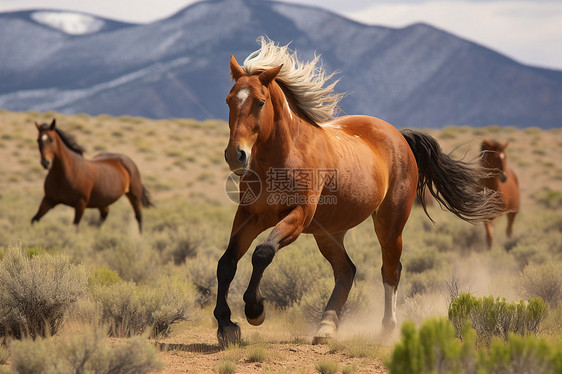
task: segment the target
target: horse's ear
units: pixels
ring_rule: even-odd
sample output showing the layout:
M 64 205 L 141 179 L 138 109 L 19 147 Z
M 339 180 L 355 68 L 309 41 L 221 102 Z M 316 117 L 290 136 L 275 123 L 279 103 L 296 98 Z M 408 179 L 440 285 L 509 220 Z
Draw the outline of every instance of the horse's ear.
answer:
M 34 120 L 35 127 L 36 125 L 37 130 L 40 130 L 40 125 L 35 121 Z
M 50 125 L 50 130 L 54 130 L 56 125 L 56 121 L 53 117 L 53 119 Z
M 232 54 L 230 57 L 230 74 L 233 80 L 237 80 L 241 77 L 247 75 L 247 74 L 244 70 L 237 62 L 234 56 Z
M 283 66 L 284 65 L 280 65 L 280 66 L 266 70 L 261 73 L 260 72 L 259 78 L 261 82 L 264 86 L 268 86 L 271 81 L 276 77 Z
M 492 148 L 493 147 L 493 143 L 487 139 L 484 139 L 482 143 L 482 145 L 484 145 L 488 147 L 488 148 Z
M 502 149 L 504 149 L 504 150 L 508 147 L 509 143 L 509 141 L 507 141 L 502 145 Z

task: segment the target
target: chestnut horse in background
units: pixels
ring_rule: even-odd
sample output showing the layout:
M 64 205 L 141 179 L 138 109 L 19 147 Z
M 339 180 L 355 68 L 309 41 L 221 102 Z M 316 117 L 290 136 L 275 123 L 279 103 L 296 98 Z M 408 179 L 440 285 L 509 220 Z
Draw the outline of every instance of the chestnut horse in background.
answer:
M 511 237 L 514 220 L 519 210 L 520 201 L 519 186 L 517 177 L 513 170 L 507 165 L 507 158 L 506 149 L 509 143 L 502 143 L 491 140 L 483 140 L 481 148 L 482 153 L 481 164 L 484 168 L 490 169 L 494 172 L 489 176 L 481 179 L 481 184 L 487 188 L 498 192 L 502 202 L 502 214 L 507 214 L 507 226 L 506 233 L 508 237 Z M 487 243 L 489 250 L 492 246 L 493 242 L 493 233 L 492 220 L 485 222 Z
M 318 57 L 307 63 L 298 61 L 294 52 L 262 37 L 260 49 L 249 56 L 241 67 L 231 55 L 230 72 L 235 83 L 228 95 L 230 138 L 224 155 L 231 170 L 240 176 L 240 196 L 255 196 L 254 200 L 239 204 L 235 215 L 228 245 L 217 266 L 218 290 L 214 315 L 218 322 L 218 339 L 222 346 L 240 341 L 240 327 L 231 320 L 231 311 L 227 302 L 228 290 L 236 272 L 238 262 L 258 235 L 268 228 L 274 227 L 266 239 L 256 247 L 252 257 L 253 269 L 248 287 L 244 295 L 246 318 L 250 324 L 260 325 L 265 319 L 264 301 L 259 291 L 259 284 L 265 270 L 279 250 L 295 241 L 302 232 L 313 235 L 322 254 L 332 266 L 335 279 L 335 285 L 312 343 L 320 343 L 335 336 L 342 307 L 346 301 L 357 269 L 344 249 L 344 238 L 347 231 L 371 216 L 382 251 L 382 276 L 385 292 L 384 326 L 391 330 L 396 324 L 396 294 L 401 272 L 402 234 L 416 195 L 427 185 L 433 196 L 450 211 L 466 221 L 479 222 L 497 214 L 495 192 L 482 189 L 478 181 L 482 174 L 478 168 L 452 159 L 443 152 L 435 139 L 418 131 L 406 130 L 400 131 L 383 120 L 366 116 L 346 116 L 334 118 L 333 113 L 341 96 L 333 91 L 334 83 L 325 85 L 329 78 L 318 64 Z M 247 193 L 256 186 L 256 181 L 261 181 L 263 188 Z M 287 199 L 271 198 L 285 193 Z
M 38 145 L 41 157 L 41 165 L 49 171 L 44 182 L 44 189 L 45 195 L 40 204 L 38 211 L 31 221 L 32 224 L 37 221 L 52 208 L 59 204 L 64 204 L 75 208 L 74 224 L 78 225 L 86 208 L 98 208 L 100 212 L 100 224 L 104 222 L 109 212 L 109 206 L 125 194 L 128 198 L 134 210 L 139 229 L 142 233 L 142 217 L 141 206 L 150 207 L 152 203 L 148 192 L 141 182 L 141 175 L 135 163 L 127 156 L 120 154 L 103 152 L 98 154 L 91 160 L 87 160 L 82 156 L 84 149 L 76 143 L 74 138 L 56 127 L 55 118 L 50 125 L 45 124 L 39 125 L 35 122 L 38 132 Z

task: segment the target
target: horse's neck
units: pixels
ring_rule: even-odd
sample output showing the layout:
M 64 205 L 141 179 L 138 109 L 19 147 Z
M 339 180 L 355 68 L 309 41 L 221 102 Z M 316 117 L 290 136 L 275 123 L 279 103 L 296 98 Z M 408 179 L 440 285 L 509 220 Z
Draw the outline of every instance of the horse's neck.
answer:
M 67 174 L 73 175 L 77 168 L 82 166 L 84 162 L 83 157 L 68 148 L 64 143 L 59 137 L 57 146 L 58 150 L 57 154 L 53 162 L 53 168 L 62 173 Z

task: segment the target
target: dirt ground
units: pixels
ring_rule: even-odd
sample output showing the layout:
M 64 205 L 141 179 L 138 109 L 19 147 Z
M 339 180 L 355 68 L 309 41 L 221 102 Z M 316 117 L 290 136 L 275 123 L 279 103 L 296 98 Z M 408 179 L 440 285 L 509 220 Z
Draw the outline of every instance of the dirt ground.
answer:
M 222 350 L 218 346 L 214 327 L 204 328 L 197 326 L 192 329 L 187 322 L 174 336 L 164 339 L 158 339 L 154 342 L 160 351 L 159 357 L 166 363 L 162 373 L 169 374 L 192 373 L 217 373 L 221 361 L 228 357 L 236 363 L 236 373 L 317 373 L 316 364 L 322 361 L 328 360 L 338 364 L 337 372 L 364 373 L 388 373 L 381 359 L 372 357 L 355 357 L 357 353 L 350 352 L 345 343 L 339 348 L 332 344 L 316 345 L 311 344 L 312 337 L 295 338 L 282 332 L 276 332 L 263 327 L 243 326 L 242 333 L 249 337 L 250 343 L 243 341 L 240 347 L 235 347 Z M 266 347 L 265 359 L 261 362 L 252 362 L 248 357 L 250 352 L 255 345 Z

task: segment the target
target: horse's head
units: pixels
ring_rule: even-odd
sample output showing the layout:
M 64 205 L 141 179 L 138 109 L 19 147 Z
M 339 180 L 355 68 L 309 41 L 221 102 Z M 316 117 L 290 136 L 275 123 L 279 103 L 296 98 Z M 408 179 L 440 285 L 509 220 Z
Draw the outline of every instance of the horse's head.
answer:
M 35 124 L 38 131 L 38 136 L 37 140 L 40 153 L 41 157 L 41 164 L 45 169 L 49 169 L 54 159 L 57 149 L 56 134 L 55 130 L 56 122 L 54 118 L 50 125 L 44 124 L 39 125 L 36 121 Z
M 503 143 L 503 144 L 496 141 L 484 140 L 481 147 L 483 164 L 486 167 L 492 169 L 497 169 L 499 172 L 499 178 L 501 182 L 505 182 L 507 179 L 505 172 L 506 168 L 507 158 L 505 150 L 509 143 L 507 142 Z
M 244 69 L 238 64 L 235 58 L 231 56 L 230 65 L 231 75 L 235 83 L 226 99 L 229 109 L 229 118 L 230 138 L 225 153 L 225 159 L 232 171 L 239 175 L 243 175 L 247 170 L 250 164 L 252 149 L 260 135 L 265 136 L 270 132 L 274 117 L 273 108 L 269 91 L 269 85 L 279 73 L 281 66 L 269 69 L 254 75 L 248 75 Z

